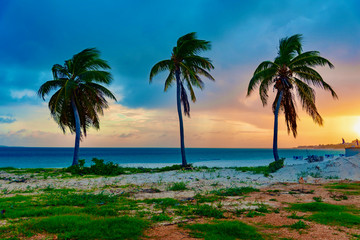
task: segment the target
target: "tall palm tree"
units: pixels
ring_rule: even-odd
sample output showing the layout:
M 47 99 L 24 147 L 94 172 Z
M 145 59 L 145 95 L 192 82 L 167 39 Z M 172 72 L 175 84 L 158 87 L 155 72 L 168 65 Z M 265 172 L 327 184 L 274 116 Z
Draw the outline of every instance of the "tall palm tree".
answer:
M 65 61 L 64 65 L 55 64 L 52 68 L 53 79 L 44 83 L 38 90 L 38 95 L 45 100 L 45 95 L 49 94 L 52 90 L 57 90 L 50 99 L 48 105 L 52 116 L 65 134 L 67 127 L 71 133 L 76 133 L 73 161 L 72 165 L 78 165 L 78 156 L 80 140 L 86 133 L 88 127 L 92 126 L 99 130 L 99 114 L 103 116 L 103 109 L 108 108 L 108 104 L 105 96 L 116 101 L 115 96 L 106 88 L 100 84 L 109 84 L 112 79 L 111 73 L 105 70 L 110 69 L 110 67 L 105 60 L 100 58 L 100 52 L 94 48 L 88 48 L 75 55 L 69 60 Z
M 273 150 L 274 160 L 279 160 L 277 145 L 278 121 L 278 116 L 279 110 L 284 111 L 288 133 L 292 132 L 295 138 L 297 135 L 297 115 L 295 105 L 295 91 L 298 96 L 303 109 L 311 116 L 315 123 L 322 125 L 324 121 L 318 112 L 315 103 L 315 91 L 310 85 L 323 88 L 331 93 L 336 100 L 337 96 L 333 89 L 325 82 L 321 76 L 313 67 L 320 66 L 325 66 L 334 67 L 330 61 L 320 56 L 319 51 L 314 51 L 302 52 L 302 35 L 298 34 L 281 39 L 279 43 L 279 49 L 278 54 L 274 61 L 265 61 L 260 64 L 255 71 L 249 83 L 247 95 L 249 96 L 258 85 L 261 100 L 264 106 L 267 104 L 269 87 L 273 85 L 277 92 L 272 107 L 275 117 L 274 123 Z
M 209 58 L 198 56 L 199 53 L 210 49 L 211 45 L 209 41 L 196 39 L 196 33 L 192 32 L 185 35 L 179 38 L 176 45 L 173 49 L 171 59 L 160 61 L 154 65 L 150 72 L 150 84 L 155 75 L 162 71 L 168 70 L 170 72 L 165 82 L 164 91 L 167 91 L 170 86 L 176 81 L 177 93 L 177 110 L 179 119 L 180 131 L 180 137 L 182 161 L 182 166 L 187 167 L 187 162 L 185 152 L 184 135 L 182 114 L 181 107 L 181 102 L 184 108 L 184 114 L 190 118 L 190 106 L 184 85 L 185 83 L 190 93 L 191 99 L 194 103 L 197 99 L 193 90 L 193 86 L 203 89 L 204 84 L 199 75 L 201 75 L 214 81 L 214 79 L 208 71 L 214 68 Z

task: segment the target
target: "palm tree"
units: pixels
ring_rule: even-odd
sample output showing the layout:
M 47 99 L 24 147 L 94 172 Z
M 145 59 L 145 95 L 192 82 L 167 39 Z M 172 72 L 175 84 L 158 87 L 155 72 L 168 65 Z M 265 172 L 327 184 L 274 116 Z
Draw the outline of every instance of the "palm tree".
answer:
M 38 95 L 45 100 L 45 95 L 49 94 L 52 90 L 57 90 L 50 99 L 48 105 L 52 116 L 65 134 L 67 126 L 72 134 L 76 132 L 74 154 L 72 165 L 78 165 L 78 156 L 80 139 L 86 135 L 86 131 L 88 127 L 92 126 L 99 130 L 99 114 L 103 116 L 103 109 L 108 108 L 108 104 L 105 96 L 116 101 L 115 96 L 106 88 L 100 84 L 109 84 L 112 79 L 111 73 L 106 70 L 111 68 L 105 61 L 100 58 L 100 52 L 94 48 L 88 48 L 73 56 L 72 59 L 65 61 L 64 65 L 55 64 L 52 68 L 53 80 L 47 81 L 38 89 Z
M 150 84 L 155 75 L 162 71 L 168 70 L 170 72 L 165 82 L 165 86 L 164 91 L 167 91 L 170 86 L 176 81 L 177 93 L 177 110 L 179 119 L 180 131 L 180 137 L 182 161 L 182 166 L 185 167 L 187 166 L 185 151 L 184 136 L 183 123 L 181 107 L 182 102 L 184 109 L 184 114 L 190 118 L 190 106 L 184 85 L 185 83 L 190 93 L 191 99 L 194 103 L 197 99 L 193 90 L 193 86 L 203 89 L 204 84 L 199 75 L 201 75 L 214 81 L 214 78 L 210 75 L 208 71 L 214 68 L 209 58 L 199 56 L 198 54 L 203 51 L 209 50 L 211 46 L 209 41 L 196 39 L 196 33 L 192 32 L 183 36 L 178 39 L 177 44 L 173 49 L 171 59 L 160 61 L 154 65 L 150 72 Z
M 310 85 L 323 88 L 331 93 L 333 98 L 337 99 L 337 96 L 333 89 L 325 82 L 321 76 L 313 67 L 320 66 L 327 66 L 334 68 L 333 64 L 328 60 L 320 56 L 319 51 L 314 51 L 302 52 L 302 35 L 298 34 L 281 39 L 279 43 L 279 49 L 278 54 L 274 61 L 265 61 L 260 64 L 255 71 L 249 83 L 247 95 L 249 96 L 258 85 L 261 100 L 264 106 L 267 104 L 268 94 L 268 90 L 271 85 L 277 90 L 276 96 L 272 106 L 275 117 L 274 124 L 273 149 L 274 160 L 279 160 L 277 145 L 278 121 L 278 116 L 279 110 L 284 111 L 288 133 L 292 132 L 295 139 L 297 135 L 297 115 L 295 105 L 295 91 L 298 96 L 303 109 L 311 116 L 315 123 L 323 126 L 323 120 L 318 111 L 315 104 L 315 91 Z

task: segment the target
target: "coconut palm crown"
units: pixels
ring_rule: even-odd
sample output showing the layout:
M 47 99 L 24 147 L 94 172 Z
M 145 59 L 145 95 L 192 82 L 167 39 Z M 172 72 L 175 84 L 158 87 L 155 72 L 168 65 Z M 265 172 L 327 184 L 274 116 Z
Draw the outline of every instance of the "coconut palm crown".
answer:
M 55 90 L 55 92 L 51 97 L 48 104 L 51 114 L 55 121 L 65 134 L 67 127 L 71 133 L 76 133 L 73 165 L 78 165 L 78 158 L 79 142 L 82 137 L 86 136 L 88 127 L 100 128 L 99 115 L 103 115 L 103 110 L 109 107 L 105 96 L 116 101 L 115 96 L 106 88 L 100 84 L 110 84 L 112 77 L 111 73 L 106 70 L 111 68 L 106 62 L 100 58 L 100 52 L 94 48 L 88 48 L 75 55 L 69 60 L 65 61 L 64 65 L 56 64 L 52 67 L 53 80 L 45 82 L 38 90 L 38 95 L 44 99 L 51 91 Z
M 163 71 L 170 71 L 165 81 L 164 91 L 167 91 L 172 84 L 176 83 L 177 89 L 177 107 L 180 126 L 180 135 L 182 159 L 182 165 L 186 167 L 187 163 L 185 153 L 183 126 L 181 103 L 183 106 L 185 115 L 190 117 L 190 106 L 187 93 L 184 84 L 190 92 L 191 99 L 194 103 L 197 100 L 194 92 L 193 87 L 197 87 L 203 90 L 204 84 L 200 76 L 203 76 L 214 81 L 214 79 L 208 71 L 214 68 L 209 58 L 199 56 L 198 54 L 211 48 L 210 41 L 200 40 L 196 38 L 196 33 L 192 32 L 183 36 L 178 39 L 177 44 L 173 49 L 172 54 L 170 59 L 161 61 L 155 64 L 150 71 L 150 84 L 154 76 Z
M 303 109 L 310 115 L 315 123 L 323 126 L 323 120 L 318 111 L 315 104 L 315 90 L 311 87 L 319 87 L 330 92 L 333 98 L 338 99 L 337 95 L 333 89 L 324 81 L 322 76 L 313 68 L 317 66 L 327 66 L 334 69 L 333 64 L 328 60 L 320 56 L 319 51 L 314 51 L 302 52 L 302 35 L 298 34 L 288 37 L 280 39 L 278 54 L 274 61 L 264 61 L 257 67 L 249 83 L 247 93 L 248 97 L 258 86 L 261 100 L 264 106 L 267 104 L 268 96 L 268 90 L 272 85 L 277 91 L 276 96 L 272 106 L 273 111 L 275 115 L 274 130 L 274 156 L 275 160 L 279 160 L 277 152 L 277 123 L 279 110 L 284 112 L 288 133 L 292 132 L 295 138 L 297 135 L 297 121 L 298 117 L 295 104 L 295 94 L 297 95 L 301 104 Z

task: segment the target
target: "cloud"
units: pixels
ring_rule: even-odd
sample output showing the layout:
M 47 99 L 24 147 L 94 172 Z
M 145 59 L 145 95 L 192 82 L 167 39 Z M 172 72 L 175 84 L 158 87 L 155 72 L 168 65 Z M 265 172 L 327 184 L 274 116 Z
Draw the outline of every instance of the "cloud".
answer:
M 8 117 L 0 116 L 0 124 L 3 123 L 12 123 L 16 121 L 16 119 L 11 117 Z
M 10 93 L 12 98 L 17 99 L 21 99 L 25 97 L 30 98 L 32 98 L 36 96 L 36 92 L 32 90 L 26 89 L 22 90 L 11 90 Z

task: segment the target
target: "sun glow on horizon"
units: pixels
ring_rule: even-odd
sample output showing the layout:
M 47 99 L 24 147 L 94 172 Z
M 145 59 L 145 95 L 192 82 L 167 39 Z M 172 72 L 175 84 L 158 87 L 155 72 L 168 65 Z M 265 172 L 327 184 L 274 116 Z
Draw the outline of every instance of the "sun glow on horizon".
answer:
M 353 127 L 353 130 L 357 133 L 355 134 L 360 135 L 360 116 L 359 119 L 355 124 Z

